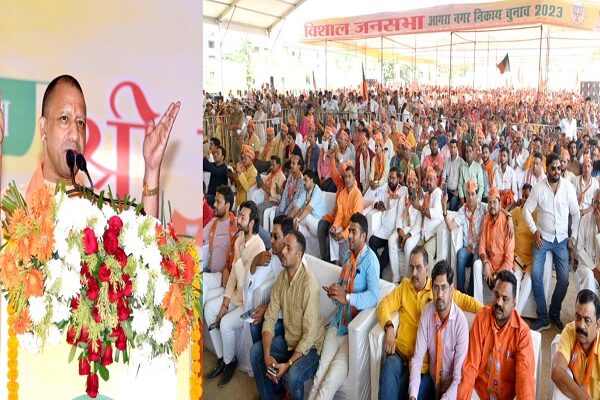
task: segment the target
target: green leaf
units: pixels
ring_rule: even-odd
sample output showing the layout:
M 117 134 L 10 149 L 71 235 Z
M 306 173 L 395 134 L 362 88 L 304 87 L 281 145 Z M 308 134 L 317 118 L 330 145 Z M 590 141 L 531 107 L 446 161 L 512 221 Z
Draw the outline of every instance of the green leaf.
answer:
M 128 363 L 129 359 L 127 350 L 126 348 L 123 352 L 123 361 L 124 363 Z
M 119 361 L 120 354 L 120 350 L 118 349 L 116 349 L 115 354 L 115 363 L 118 363 Z
M 71 363 L 73 360 L 75 356 L 77 348 L 76 346 L 71 346 L 71 349 L 69 354 L 68 363 Z
M 101 377 L 104 381 L 108 381 L 109 379 L 109 370 L 103 365 L 99 363 L 96 363 L 97 366 L 98 364 L 98 370 Z

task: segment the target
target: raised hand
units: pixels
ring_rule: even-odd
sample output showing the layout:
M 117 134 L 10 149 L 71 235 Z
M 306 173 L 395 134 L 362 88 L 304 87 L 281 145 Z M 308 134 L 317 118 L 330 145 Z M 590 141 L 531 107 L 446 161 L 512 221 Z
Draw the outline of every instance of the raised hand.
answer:
M 146 125 L 146 132 L 143 143 L 143 155 L 146 168 L 152 170 L 158 170 L 162 162 L 171 131 L 176 118 L 180 109 L 180 102 L 174 102 L 176 103 L 171 103 L 157 124 L 151 119 Z

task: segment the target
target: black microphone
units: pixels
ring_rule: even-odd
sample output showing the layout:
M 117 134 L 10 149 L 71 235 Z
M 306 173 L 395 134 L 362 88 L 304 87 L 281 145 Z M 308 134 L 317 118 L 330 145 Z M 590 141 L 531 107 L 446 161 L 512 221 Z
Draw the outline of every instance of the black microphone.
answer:
M 90 185 L 90 188 L 93 188 L 93 182 L 87 168 L 87 163 L 84 157 L 81 153 L 78 153 L 75 159 L 78 169 L 86 174 L 87 177 Z
M 70 172 L 72 184 L 76 187 L 74 176 L 75 157 L 75 153 L 73 150 L 69 149 L 66 153 L 66 162 Z

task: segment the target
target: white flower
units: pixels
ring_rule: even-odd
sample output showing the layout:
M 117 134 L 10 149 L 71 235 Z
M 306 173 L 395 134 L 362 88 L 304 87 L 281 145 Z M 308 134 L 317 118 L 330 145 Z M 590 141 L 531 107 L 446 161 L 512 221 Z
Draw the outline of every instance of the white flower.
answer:
M 119 216 L 121 219 L 125 227 L 129 225 L 133 225 L 137 226 L 138 225 L 137 221 L 138 217 L 136 215 L 134 210 L 129 209 L 119 214 Z
M 136 271 L 134 283 L 134 297 L 139 300 L 143 298 L 146 294 L 148 289 L 149 277 L 149 273 L 146 269 L 142 268 L 138 268 Z
M 39 324 L 46 315 L 46 310 L 47 302 L 45 296 L 36 297 L 38 296 L 33 296 L 29 298 L 29 308 L 30 318 L 33 325 Z
M 132 364 L 137 367 L 139 365 L 146 365 L 149 361 L 152 353 L 152 349 L 149 343 L 145 340 L 140 346 L 136 347 L 131 350 L 131 355 L 130 360 Z
M 67 240 L 69 231 L 67 227 L 60 223 L 56 223 L 54 230 L 54 237 L 55 241 L 54 250 L 58 253 L 59 257 L 64 258 L 68 251 L 68 244 Z
M 52 298 L 52 323 L 59 323 L 66 320 L 70 319 L 70 307 L 66 304 L 60 301 L 56 298 Z
M 158 247 L 156 244 L 154 244 L 145 247 L 142 257 L 144 262 L 146 263 L 151 271 L 158 273 L 161 271 L 161 266 L 162 256 Z
M 173 326 L 171 322 L 167 319 L 165 317 L 159 326 L 158 326 L 152 331 L 151 336 L 158 345 L 164 344 L 171 338 Z
M 41 351 L 42 343 L 39 337 L 30 332 L 23 334 L 18 334 L 17 337 L 20 345 L 25 349 L 31 353 L 38 353 Z
M 47 332 L 46 341 L 48 343 L 52 345 L 53 346 L 59 346 L 61 342 L 62 336 L 59 330 L 55 325 L 51 325 Z
M 73 247 L 73 248 L 69 249 L 64 259 L 65 264 L 75 271 L 79 272 L 81 268 L 81 254 L 77 248 Z
M 165 294 L 168 292 L 170 284 L 167 278 L 161 273 L 158 277 L 155 282 L 154 299 L 154 306 L 158 306 L 162 304 Z
M 64 270 L 62 276 L 61 285 L 59 295 L 62 299 L 67 301 L 77 296 L 80 292 L 81 287 L 80 274 L 77 272 L 70 270 Z
M 150 311 L 146 308 L 142 308 L 140 309 L 134 309 L 132 313 L 133 318 L 131 323 L 131 327 L 134 332 L 138 334 L 142 335 L 146 334 L 150 326 Z
M 123 238 L 124 250 L 126 254 L 131 255 L 136 261 L 140 261 L 145 245 L 141 237 L 139 236 L 137 227 L 133 228 L 129 226 L 125 231 Z
M 57 280 L 61 278 L 62 274 L 63 266 L 61 260 L 52 259 L 47 262 L 48 274 L 45 281 L 45 288 L 48 289 L 52 287 Z

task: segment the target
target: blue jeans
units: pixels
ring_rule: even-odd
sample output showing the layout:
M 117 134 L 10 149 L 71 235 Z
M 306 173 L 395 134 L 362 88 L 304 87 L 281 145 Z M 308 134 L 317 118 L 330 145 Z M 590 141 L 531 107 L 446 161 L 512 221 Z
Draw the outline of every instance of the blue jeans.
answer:
M 256 343 L 262 340 L 262 329 L 264 320 L 257 324 L 250 323 L 250 331 L 253 343 Z M 284 335 L 284 328 L 282 319 L 278 319 L 275 325 L 274 330 L 274 335 L 275 337 Z
M 544 292 L 543 277 L 545 261 L 547 252 L 551 252 L 553 256 L 553 261 L 556 271 L 557 283 L 551 299 L 549 315 L 554 318 L 559 318 L 561 309 L 562 303 L 566 295 L 569 283 L 569 269 L 567 239 L 559 242 L 555 239 L 553 243 L 542 239 L 542 248 L 538 249 L 534 244 L 534 249 L 532 267 L 532 287 L 537 309 L 537 314 L 538 320 L 548 322 L 548 311 Z
M 304 385 L 305 381 L 313 377 L 317 370 L 320 359 L 316 349 L 312 348 L 307 354 L 299 358 L 289 369 L 277 385 L 267 377 L 267 368 L 265 364 L 262 341 L 255 343 L 251 349 L 250 356 L 252 368 L 261 400 L 269 400 L 278 398 L 276 393 L 280 393 L 283 388 L 282 384 L 289 389 L 292 400 L 304 400 Z M 288 346 L 283 336 L 278 336 L 273 339 L 270 350 L 271 356 L 281 363 L 287 362 L 292 357 L 294 350 L 288 350 Z
M 407 399 L 408 397 L 410 371 L 406 361 L 397 354 L 387 355 L 381 372 L 379 386 L 379 400 L 390 400 Z M 427 373 L 421 375 L 421 381 L 419 389 L 418 400 L 435 398 L 435 385 L 430 375 Z
M 474 253 L 468 254 L 467 247 L 463 247 L 457 251 L 457 272 L 456 277 L 457 285 L 457 289 L 462 292 L 473 296 L 474 286 L 473 273 L 473 262 L 477 259 Z M 465 287 L 466 274 L 465 272 L 467 267 L 471 267 L 471 278 L 469 282 L 469 287 L 465 290 L 464 285 Z
M 451 193 L 449 189 L 447 190 L 448 194 L 449 204 L 448 210 L 453 211 L 458 211 L 460 207 L 460 203 L 458 195 L 455 196 L 455 195 Z

